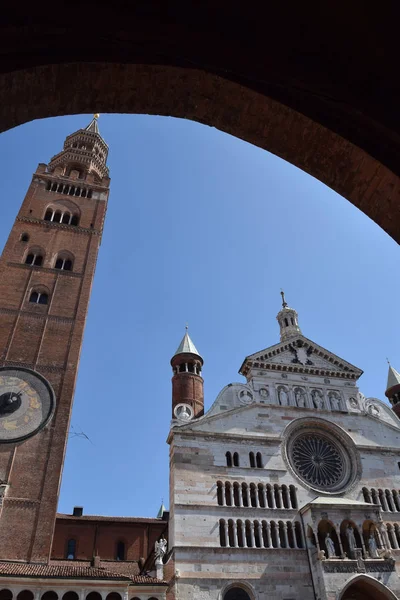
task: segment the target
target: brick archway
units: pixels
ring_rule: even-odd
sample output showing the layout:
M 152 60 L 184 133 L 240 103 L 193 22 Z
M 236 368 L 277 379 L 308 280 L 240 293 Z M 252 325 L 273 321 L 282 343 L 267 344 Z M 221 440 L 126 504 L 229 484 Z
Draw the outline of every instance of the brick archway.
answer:
M 331 6 L 268 5 L 268 15 L 262 15 L 262 3 L 251 9 L 240 3 L 224 0 L 218 3 L 145 2 L 125 3 L 115 0 L 112 11 L 105 11 L 84 0 L 76 12 L 72 6 L 60 12 L 47 0 L 43 0 L 25 20 L 23 14 L 15 20 L 12 7 L 4 7 L 0 30 L 0 132 L 33 119 L 59 115 L 98 112 L 145 113 L 188 118 L 213 126 L 274 153 L 309 173 L 345 197 L 377 223 L 395 239 L 400 242 L 400 127 L 399 113 L 400 93 L 395 75 L 397 68 L 397 4 L 387 6 L 383 15 L 371 8 L 339 0 Z

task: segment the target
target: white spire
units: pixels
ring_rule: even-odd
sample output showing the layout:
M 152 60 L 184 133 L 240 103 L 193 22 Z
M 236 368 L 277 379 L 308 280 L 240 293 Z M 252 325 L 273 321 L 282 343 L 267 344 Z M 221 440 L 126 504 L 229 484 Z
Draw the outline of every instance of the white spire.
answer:
M 280 338 L 281 342 L 285 341 L 288 339 L 301 335 L 301 331 L 298 322 L 298 314 L 295 309 L 290 308 L 285 300 L 285 296 L 283 290 L 281 290 L 282 302 L 282 310 L 278 313 L 277 318 L 280 328 Z

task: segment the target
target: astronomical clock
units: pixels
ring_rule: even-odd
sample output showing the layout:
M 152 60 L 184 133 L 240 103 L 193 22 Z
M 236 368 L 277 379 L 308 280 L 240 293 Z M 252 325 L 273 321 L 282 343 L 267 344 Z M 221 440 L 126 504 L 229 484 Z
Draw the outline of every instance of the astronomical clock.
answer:
M 54 393 L 49 383 L 40 375 L 32 370 L 16 367 L 8 368 L 0 368 L 0 443 L 12 443 L 24 440 L 34 435 L 46 425 L 54 413 L 55 403 Z

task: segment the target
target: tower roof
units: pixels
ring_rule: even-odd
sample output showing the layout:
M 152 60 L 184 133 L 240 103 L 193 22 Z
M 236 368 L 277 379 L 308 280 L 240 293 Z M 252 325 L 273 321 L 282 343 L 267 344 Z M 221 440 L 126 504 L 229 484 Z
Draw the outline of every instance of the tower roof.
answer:
M 184 336 L 174 355 L 175 356 L 179 354 L 194 354 L 200 357 L 201 359 L 201 356 L 195 346 L 188 333 L 187 328 Z
M 97 120 L 98 122 L 99 115 L 97 114 L 96 113 L 93 117 L 92 121 L 89 124 L 85 129 L 87 131 L 101 135 L 100 134 L 99 129 Z
M 163 500 L 161 504 L 161 505 L 157 514 L 157 518 L 160 518 L 160 520 L 163 516 L 164 512 L 166 512 L 166 509 L 164 505 Z
M 296 310 L 289 307 L 285 299 L 284 293 L 285 292 L 281 291 L 282 301 L 282 309 L 278 312 L 277 318 L 280 328 L 280 337 L 282 341 L 295 337 L 300 334 L 301 336 L 301 330 L 298 323 L 298 315 Z
M 387 390 L 394 387 L 395 386 L 400 385 L 400 373 L 399 373 L 389 364 L 388 378 L 387 383 Z

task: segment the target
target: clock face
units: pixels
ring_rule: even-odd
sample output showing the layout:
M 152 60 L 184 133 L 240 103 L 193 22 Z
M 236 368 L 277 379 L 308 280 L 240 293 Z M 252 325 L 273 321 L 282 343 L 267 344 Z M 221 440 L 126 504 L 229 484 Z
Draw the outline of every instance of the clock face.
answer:
M 10 368 L 0 368 L 0 443 L 8 443 L 20 441 L 32 436 L 46 425 L 54 412 L 55 402 L 54 393 L 49 383 L 40 375 L 32 370 L 14 367 Z

